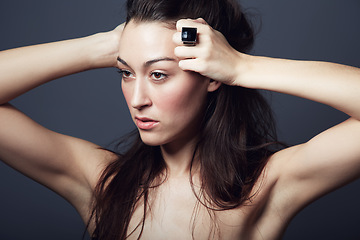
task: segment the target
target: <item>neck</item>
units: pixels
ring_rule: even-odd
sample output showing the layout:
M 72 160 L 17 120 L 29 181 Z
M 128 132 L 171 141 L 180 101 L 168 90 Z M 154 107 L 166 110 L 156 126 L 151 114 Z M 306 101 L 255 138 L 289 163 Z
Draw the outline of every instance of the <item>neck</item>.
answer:
M 179 177 L 184 176 L 188 177 L 189 175 L 191 164 L 193 157 L 197 141 L 197 139 L 195 138 L 190 141 L 187 141 L 183 143 L 171 143 L 161 146 L 161 149 L 164 160 L 168 168 L 170 177 Z M 193 169 L 195 166 L 196 162 L 193 163 Z

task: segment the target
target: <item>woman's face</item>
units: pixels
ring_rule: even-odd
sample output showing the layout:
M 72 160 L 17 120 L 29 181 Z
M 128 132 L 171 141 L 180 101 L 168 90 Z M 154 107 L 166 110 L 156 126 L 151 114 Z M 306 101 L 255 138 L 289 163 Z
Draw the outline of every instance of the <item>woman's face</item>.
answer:
M 122 73 L 122 90 L 133 120 L 139 129 L 142 140 L 149 145 L 163 145 L 171 143 L 176 143 L 183 144 L 194 138 L 197 134 L 204 110 L 209 83 L 208 79 L 196 73 L 181 70 L 178 66 L 178 60 L 174 53 L 175 43 L 171 40 L 176 30 L 169 29 L 163 23 L 157 22 L 138 23 L 130 21 L 125 28 L 123 32 L 120 45 L 118 66 Z

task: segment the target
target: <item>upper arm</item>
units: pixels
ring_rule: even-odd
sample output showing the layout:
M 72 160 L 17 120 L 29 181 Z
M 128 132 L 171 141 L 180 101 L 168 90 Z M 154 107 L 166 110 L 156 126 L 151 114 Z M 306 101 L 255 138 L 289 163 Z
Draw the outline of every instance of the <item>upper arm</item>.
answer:
M 108 162 L 115 157 L 112 154 L 89 142 L 54 132 L 47 129 L 38 124 L 9 104 L 0 105 L 0 159 L 12 167 L 38 182 L 48 187 L 61 195 L 74 204 L 78 201 L 83 201 L 82 197 L 88 197 L 96 183 L 99 175 Z
M 278 179 L 274 191 L 275 201 L 279 204 L 285 205 L 289 215 L 294 214 L 303 207 L 312 201 L 331 191 L 348 183 L 360 176 L 360 122 L 355 119 L 351 118 L 321 133 L 306 143 L 281 151 L 273 156 L 278 174 Z

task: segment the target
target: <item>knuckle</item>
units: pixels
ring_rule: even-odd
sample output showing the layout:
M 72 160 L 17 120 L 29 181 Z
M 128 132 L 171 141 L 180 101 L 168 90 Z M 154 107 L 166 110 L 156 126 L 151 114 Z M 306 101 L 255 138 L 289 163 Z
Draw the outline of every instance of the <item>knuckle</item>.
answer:
M 202 50 L 202 55 L 205 60 L 208 60 L 211 56 L 210 50 L 212 50 L 207 46 L 208 47 L 204 47 Z
M 208 70 L 207 69 L 206 61 L 200 60 L 199 62 L 198 60 L 197 68 L 199 73 L 204 73 Z
M 207 25 L 203 25 L 203 29 L 206 34 L 211 35 L 212 31 L 212 30 L 211 26 Z

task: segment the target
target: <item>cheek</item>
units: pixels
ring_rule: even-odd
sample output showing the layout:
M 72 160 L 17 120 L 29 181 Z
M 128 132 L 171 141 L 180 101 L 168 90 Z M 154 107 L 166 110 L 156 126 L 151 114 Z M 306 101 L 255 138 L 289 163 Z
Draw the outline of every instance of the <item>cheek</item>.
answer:
M 196 84 L 192 81 L 200 81 L 198 80 L 190 79 L 187 81 L 182 81 L 181 84 L 177 84 L 167 88 L 163 92 L 157 96 L 157 100 L 158 106 L 163 112 L 171 114 L 180 118 L 186 118 L 195 114 L 201 111 L 203 105 L 206 99 L 207 91 L 204 87 L 202 83 Z
M 127 104 L 130 110 L 130 103 L 132 96 L 132 91 L 133 90 L 129 89 L 128 85 L 126 88 L 122 82 L 121 86 L 122 92 Z

